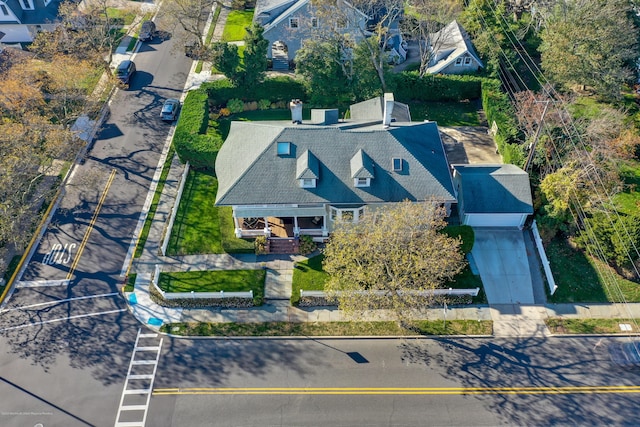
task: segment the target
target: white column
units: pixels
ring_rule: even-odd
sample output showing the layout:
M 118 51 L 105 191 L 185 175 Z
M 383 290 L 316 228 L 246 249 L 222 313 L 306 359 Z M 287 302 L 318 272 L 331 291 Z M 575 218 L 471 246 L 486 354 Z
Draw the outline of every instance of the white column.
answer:
M 300 233 L 300 230 L 298 225 L 297 216 L 294 216 L 294 227 L 293 231 L 294 233 L 294 237 L 298 237 Z
M 237 238 L 241 238 L 242 236 L 242 230 L 239 224 L 238 219 L 234 214 L 233 218 L 235 227 L 235 235 Z

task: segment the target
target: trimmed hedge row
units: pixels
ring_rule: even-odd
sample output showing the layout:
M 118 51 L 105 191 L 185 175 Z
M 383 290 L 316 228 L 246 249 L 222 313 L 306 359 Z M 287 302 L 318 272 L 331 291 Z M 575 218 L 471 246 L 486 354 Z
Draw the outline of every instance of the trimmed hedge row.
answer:
M 523 147 L 517 141 L 518 133 L 515 112 L 506 94 L 501 90 L 499 81 L 494 79 L 482 79 L 482 103 L 490 128 L 495 121 L 497 128 L 497 132 L 494 137 L 499 151 L 502 156 L 504 162 L 523 167 L 525 156 Z
M 174 136 L 175 149 L 183 163 L 189 162 L 191 166 L 196 169 L 209 169 L 213 170 L 217 153 L 223 142 L 221 137 L 217 134 L 207 134 L 208 120 L 208 93 L 200 88 L 189 92 L 186 97 Z
M 304 85 L 301 81 L 285 76 L 281 76 L 268 79 L 250 90 L 244 87 L 236 87 L 227 79 L 223 79 L 205 83 L 201 88 L 207 92 L 209 96 L 209 105 L 216 106 L 226 105 L 229 100 L 234 99 L 239 99 L 246 102 L 253 101 L 268 100 L 273 103 L 283 101 L 289 102 L 292 99 L 300 99 L 306 102 L 307 96 Z
M 439 101 L 443 102 L 452 101 L 460 101 L 466 99 L 476 99 L 481 97 L 481 84 L 483 79 L 477 76 L 465 75 L 429 75 L 421 78 L 417 72 L 406 72 L 395 75 L 394 81 L 395 85 L 394 97 L 401 102 L 420 101 Z

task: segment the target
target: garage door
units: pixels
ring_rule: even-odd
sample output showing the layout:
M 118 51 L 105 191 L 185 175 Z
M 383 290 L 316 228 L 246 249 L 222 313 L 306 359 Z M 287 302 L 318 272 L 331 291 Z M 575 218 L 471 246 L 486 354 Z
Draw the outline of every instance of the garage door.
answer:
M 522 223 L 523 214 L 466 214 L 464 224 L 475 227 L 519 227 Z

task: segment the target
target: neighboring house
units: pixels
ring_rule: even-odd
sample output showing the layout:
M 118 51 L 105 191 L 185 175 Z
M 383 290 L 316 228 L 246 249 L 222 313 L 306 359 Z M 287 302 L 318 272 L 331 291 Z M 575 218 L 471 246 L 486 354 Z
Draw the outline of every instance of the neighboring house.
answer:
M 338 110 L 312 110 L 312 121 L 302 122 L 301 112 L 302 104 L 292 102 L 293 122 L 232 122 L 229 134 L 216 159 L 216 173 L 219 181 L 216 205 L 232 206 L 236 236 L 243 237 L 262 235 L 282 237 L 293 237 L 303 234 L 322 238 L 332 231 L 337 221 L 356 221 L 383 205 L 407 200 L 416 201 L 437 200 L 446 205 L 448 212 L 456 200 L 450 170 L 436 122 L 391 122 L 395 105 L 391 94 L 386 94 L 384 109 L 378 109 L 376 118 L 366 115 L 364 120 L 338 120 Z
M 310 0 L 257 0 L 253 20 L 264 28 L 263 37 L 269 41 L 267 56 L 272 59 L 274 69 L 288 69 L 289 61 L 293 60 L 297 51 L 301 48 L 304 41 L 313 37 L 315 33 L 330 31 L 338 31 L 347 36 L 355 43 L 362 39 L 362 33 L 367 22 L 367 16 L 340 0 L 337 5 L 348 15 L 343 21 L 330 24 L 336 28 L 327 28 L 327 25 L 314 9 Z
M 0 0 L 0 43 L 6 44 L 27 43 L 32 42 L 36 34 L 42 30 L 52 30 L 56 24 L 59 0 Z
M 449 24 L 438 32 L 431 34 L 430 39 L 433 52 L 432 58 L 427 69 L 427 73 L 432 74 L 459 74 L 475 72 L 484 66 L 473 46 L 468 35 L 458 22 L 455 20 Z
M 466 164 L 462 165 L 453 165 L 453 178 L 458 198 L 458 210 L 461 224 L 477 227 L 523 227 L 528 216 L 533 213 L 532 196 L 528 174 L 517 166 L 509 164 Z

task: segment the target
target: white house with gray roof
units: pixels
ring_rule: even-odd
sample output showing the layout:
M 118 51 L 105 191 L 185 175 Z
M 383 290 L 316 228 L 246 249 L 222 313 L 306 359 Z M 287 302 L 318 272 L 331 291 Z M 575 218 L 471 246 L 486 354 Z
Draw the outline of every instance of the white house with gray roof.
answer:
M 332 231 L 337 221 L 357 221 L 364 215 L 381 206 L 406 200 L 417 201 L 437 200 L 448 208 L 456 202 L 451 173 L 436 122 L 390 122 L 391 112 L 379 114 L 376 120 L 335 120 L 339 115 L 324 114 L 315 116 L 327 118 L 321 122 L 303 121 L 300 125 L 289 122 L 232 122 L 229 134 L 218 155 L 215 166 L 218 182 L 216 205 L 233 207 L 236 236 L 243 237 L 262 235 L 284 237 L 293 237 L 303 234 L 324 238 Z M 392 108 L 393 99 L 387 95 L 388 109 Z
M 52 30 L 56 25 L 59 0 L 0 0 L 0 43 L 7 44 L 25 43 L 32 42 L 36 34 L 42 30 Z
M 430 35 L 432 53 L 432 57 L 426 72 L 430 74 L 460 74 L 474 72 L 483 67 L 483 63 L 476 52 L 467 33 L 458 22 L 455 20 L 439 31 Z
M 514 165 L 508 164 L 461 164 L 452 166 L 454 183 L 457 192 L 459 217 L 462 224 L 477 227 L 523 227 L 529 215 L 533 214 L 533 207 L 529 176 L 525 171 Z

